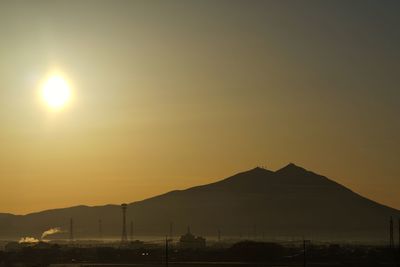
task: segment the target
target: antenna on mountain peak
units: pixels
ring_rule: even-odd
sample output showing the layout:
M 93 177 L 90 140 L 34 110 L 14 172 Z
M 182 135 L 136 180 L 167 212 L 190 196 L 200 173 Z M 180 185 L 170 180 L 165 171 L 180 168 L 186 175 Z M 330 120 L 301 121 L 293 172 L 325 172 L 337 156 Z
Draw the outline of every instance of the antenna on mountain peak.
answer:
M 257 169 L 267 169 L 267 166 L 265 165 L 258 165 L 254 168 Z

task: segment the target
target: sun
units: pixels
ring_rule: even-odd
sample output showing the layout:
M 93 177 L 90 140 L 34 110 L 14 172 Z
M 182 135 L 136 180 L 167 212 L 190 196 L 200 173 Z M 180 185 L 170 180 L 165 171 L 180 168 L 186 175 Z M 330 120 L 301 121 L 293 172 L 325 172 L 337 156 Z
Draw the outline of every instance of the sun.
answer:
M 64 107 L 69 101 L 71 97 L 71 90 L 66 80 L 62 76 L 58 75 L 51 75 L 45 82 L 42 88 L 41 95 L 45 103 L 51 108 L 56 110 Z

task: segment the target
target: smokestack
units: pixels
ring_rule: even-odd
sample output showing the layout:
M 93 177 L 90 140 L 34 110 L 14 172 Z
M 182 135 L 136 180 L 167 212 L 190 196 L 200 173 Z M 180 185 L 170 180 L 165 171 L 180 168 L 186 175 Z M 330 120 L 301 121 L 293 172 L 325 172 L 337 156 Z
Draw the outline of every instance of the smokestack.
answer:
M 126 227 L 126 216 L 127 204 L 123 203 L 122 205 L 121 203 L 122 213 L 122 232 L 121 243 L 124 244 L 128 242 Z
M 69 241 L 72 242 L 74 241 L 73 224 L 73 220 L 74 219 L 70 218 L 70 228 L 69 237 Z

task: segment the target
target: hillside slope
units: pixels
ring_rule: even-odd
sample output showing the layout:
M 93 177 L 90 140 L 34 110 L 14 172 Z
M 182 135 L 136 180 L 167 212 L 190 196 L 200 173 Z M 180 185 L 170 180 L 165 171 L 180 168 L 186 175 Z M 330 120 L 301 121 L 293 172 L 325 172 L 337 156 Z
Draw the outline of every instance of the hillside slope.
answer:
M 214 183 L 171 192 L 128 205 L 128 220 L 134 220 L 134 235 L 165 235 L 169 230 L 169 226 L 172 221 L 176 235 L 183 233 L 189 224 L 196 234 L 215 236 L 219 228 L 225 236 L 247 237 L 296 237 L 307 236 L 314 239 L 356 239 L 373 240 L 386 239 L 389 216 L 400 216 L 399 211 L 379 204 L 355 193 L 343 186 L 327 178 L 306 170 L 293 164 L 289 165 L 275 172 L 260 168 L 253 169 Z M 121 230 L 121 211 L 119 205 L 107 205 L 94 207 L 82 206 L 51 210 L 20 216 L 10 215 L 0 216 L 0 237 L 5 238 L 17 238 L 23 236 L 39 236 L 44 230 L 57 226 L 67 230 L 70 217 L 74 219 L 75 237 L 98 237 L 98 219 L 102 220 L 103 236 L 119 237 Z M 57 236 L 61 238 L 69 235 L 65 233 Z

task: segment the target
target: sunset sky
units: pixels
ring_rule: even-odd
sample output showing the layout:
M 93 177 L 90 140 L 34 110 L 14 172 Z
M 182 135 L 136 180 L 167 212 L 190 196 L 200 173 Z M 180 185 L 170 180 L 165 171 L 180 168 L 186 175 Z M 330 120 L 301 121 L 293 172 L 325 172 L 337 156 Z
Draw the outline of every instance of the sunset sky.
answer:
M 400 209 L 400 165 L 400 1 L 222 1 L 132 1 L 0 1 L 0 211 L 20 214 L 47 209 L 81 204 L 96 205 L 136 201 L 168 191 L 211 182 L 260 165 L 276 170 L 291 162 L 326 176 L 373 200 Z M 61 110 L 54 110 L 42 101 L 40 91 L 46 78 L 54 72 L 61 72 L 71 90 L 71 98 Z

